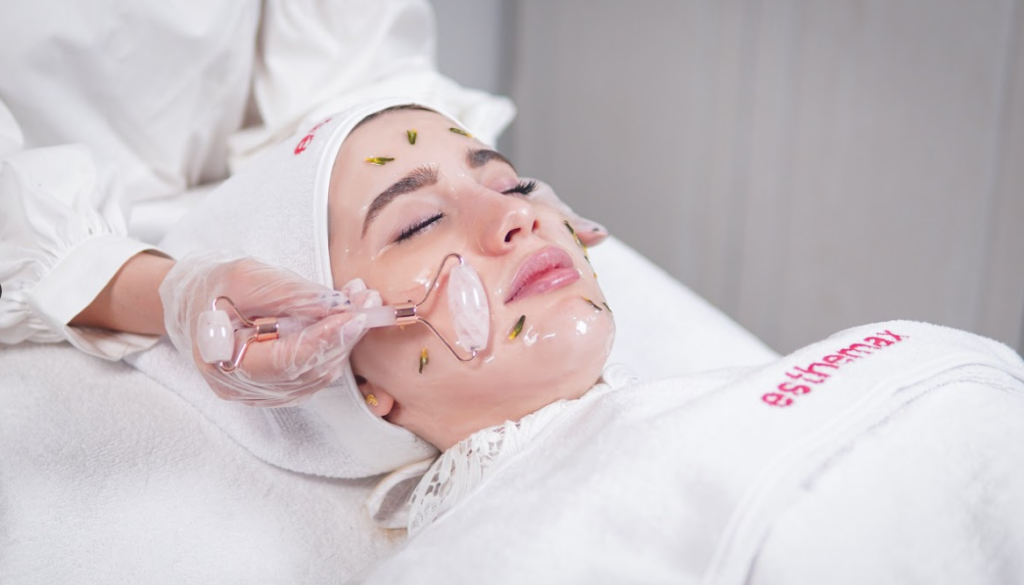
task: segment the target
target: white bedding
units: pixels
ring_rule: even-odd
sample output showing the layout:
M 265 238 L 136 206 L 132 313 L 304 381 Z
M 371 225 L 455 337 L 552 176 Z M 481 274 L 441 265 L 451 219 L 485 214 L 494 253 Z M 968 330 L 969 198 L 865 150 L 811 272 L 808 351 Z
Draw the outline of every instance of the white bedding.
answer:
M 0 349 L 0 583 L 340 583 L 392 550 L 405 534 L 373 527 L 362 506 L 374 482 L 329 480 L 282 471 L 253 457 L 185 402 L 124 363 L 106 363 L 83 355 L 66 345 L 22 345 Z M 620 242 L 611 239 L 590 253 L 618 322 L 618 335 L 611 359 L 628 362 L 644 376 L 653 377 L 724 366 L 763 363 L 775 356 L 760 341 Z M 661 324 L 666 320 L 688 326 L 668 332 Z
M 434 492 L 458 499 L 392 556 L 361 575 L 362 583 L 626 583 L 785 584 L 970 583 L 974 585 L 1024 583 L 1024 362 L 1006 346 L 962 332 L 918 323 L 896 322 L 850 329 L 763 367 L 700 374 L 592 393 L 557 410 L 541 424 L 530 421 L 509 440 L 462 453 L 469 462 L 438 481 Z M 780 392 L 780 387 L 795 389 L 793 373 L 807 389 Z M 477 488 L 466 493 L 459 488 L 468 478 Z M 482 479 L 472 469 L 487 469 Z
M 625 363 L 642 379 L 652 380 L 700 371 L 763 364 L 780 356 L 752 334 L 631 248 L 614 238 L 610 239 L 592 250 L 590 255 L 604 293 L 615 314 L 616 337 L 609 363 Z
M 101 362 L 64 345 L 20 346 L 0 351 L 0 577 L 3 584 L 114 583 L 180 584 L 187 583 L 337 583 L 390 550 L 397 536 L 376 528 L 361 509 L 370 482 L 329 480 L 292 473 L 273 467 L 252 456 L 180 398 L 126 364 Z

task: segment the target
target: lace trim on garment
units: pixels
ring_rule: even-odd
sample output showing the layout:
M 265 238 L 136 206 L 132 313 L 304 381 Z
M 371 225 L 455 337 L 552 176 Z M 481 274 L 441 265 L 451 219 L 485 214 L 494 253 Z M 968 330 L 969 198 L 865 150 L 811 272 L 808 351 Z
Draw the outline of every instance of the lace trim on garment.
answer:
M 497 467 L 519 452 L 545 427 L 578 400 L 560 400 L 524 417 L 518 422 L 507 421 L 503 424 L 478 431 L 447 450 L 433 463 L 414 490 L 410 500 L 408 532 L 411 537 L 464 499 Z M 604 382 L 594 386 L 581 399 L 590 399 L 638 380 L 626 367 L 613 366 L 605 370 L 603 377 Z
M 479 431 L 445 451 L 430 468 L 412 494 L 410 502 L 409 535 L 413 535 L 463 499 L 479 485 L 492 469 L 518 451 L 536 431 L 563 411 L 570 402 L 562 400 L 549 405 L 517 422 L 507 421 L 501 425 Z

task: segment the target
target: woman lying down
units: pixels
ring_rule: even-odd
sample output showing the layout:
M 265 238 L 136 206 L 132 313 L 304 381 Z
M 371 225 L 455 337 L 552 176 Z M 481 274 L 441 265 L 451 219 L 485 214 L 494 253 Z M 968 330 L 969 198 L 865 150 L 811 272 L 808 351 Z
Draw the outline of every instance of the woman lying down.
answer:
M 364 582 L 704 582 L 709 583 L 1024 582 L 1024 365 L 1018 355 L 999 343 L 954 330 L 913 322 L 887 322 L 847 330 L 764 366 L 640 383 L 623 367 L 604 368 L 616 327 L 582 243 L 544 184 L 521 178 L 510 163 L 440 112 L 392 99 L 345 111 L 282 146 L 230 181 L 167 237 L 163 248 L 177 255 L 200 249 L 238 249 L 335 289 L 358 277 L 381 297 L 364 296 L 364 308 L 427 299 L 416 309 L 437 331 L 417 322 L 372 329 L 355 348 L 339 381 L 297 408 L 256 409 L 213 399 L 170 349 L 159 347 L 136 358 L 134 364 L 187 398 L 257 456 L 286 469 L 335 477 L 357 477 L 393 470 L 370 499 L 370 513 L 383 525 L 407 527 L 410 539 L 396 554 L 366 570 Z M 457 299 L 474 288 L 453 274 L 465 264 L 477 273 L 487 307 Z M 178 349 L 191 356 L 186 337 Z

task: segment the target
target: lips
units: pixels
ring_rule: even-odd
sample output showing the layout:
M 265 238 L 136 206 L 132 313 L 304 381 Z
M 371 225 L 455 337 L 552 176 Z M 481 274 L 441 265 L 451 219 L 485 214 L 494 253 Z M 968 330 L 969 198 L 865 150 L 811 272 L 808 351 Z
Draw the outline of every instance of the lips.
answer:
M 574 267 L 571 256 L 562 248 L 555 246 L 548 246 L 526 257 L 517 270 L 509 288 L 509 294 L 505 300 L 506 304 L 532 296 L 543 294 L 571 284 L 577 281 L 581 277 Z

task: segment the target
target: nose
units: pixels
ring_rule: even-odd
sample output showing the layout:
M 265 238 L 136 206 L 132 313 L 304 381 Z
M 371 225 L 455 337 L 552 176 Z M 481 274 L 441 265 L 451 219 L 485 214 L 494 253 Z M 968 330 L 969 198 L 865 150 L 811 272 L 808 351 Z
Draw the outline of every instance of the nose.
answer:
M 539 229 L 539 221 L 533 205 L 517 196 L 494 193 L 488 193 L 478 198 L 479 208 L 477 216 L 479 221 L 478 236 L 481 250 L 486 254 L 499 255 L 512 251 L 520 242 Z

